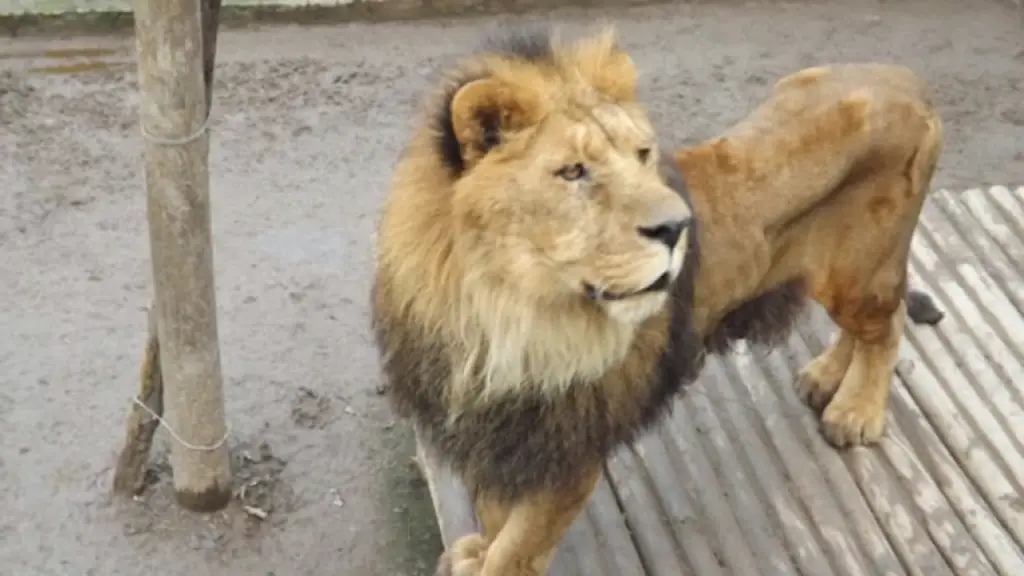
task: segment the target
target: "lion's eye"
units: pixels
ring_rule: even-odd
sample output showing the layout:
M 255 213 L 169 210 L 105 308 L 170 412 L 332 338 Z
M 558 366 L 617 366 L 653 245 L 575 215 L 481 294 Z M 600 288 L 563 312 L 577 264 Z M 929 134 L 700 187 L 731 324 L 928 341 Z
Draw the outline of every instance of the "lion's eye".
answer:
M 574 164 L 566 165 L 560 168 L 556 173 L 556 175 L 568 181 L 577 181 L 587 176 L 587 168 L 582 163 L 576 163 Z
M 640 148 L 637 152 L 638 157 L 641 163 L 645 164 L 648 162 L 651 152 L 651 148 Z

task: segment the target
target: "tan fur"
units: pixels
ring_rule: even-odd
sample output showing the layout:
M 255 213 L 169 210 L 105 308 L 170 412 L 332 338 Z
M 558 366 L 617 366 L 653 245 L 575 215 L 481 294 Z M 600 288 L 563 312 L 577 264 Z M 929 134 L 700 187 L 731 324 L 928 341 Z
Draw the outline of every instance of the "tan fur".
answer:
M 601 403 L 575 399 L 551 406 L 574 406 L 575 413 L 542 412 L 536 425 L 553 427 L 599 411 L 597 421 L 638 423 L 641 403 L 651 392 L 659 359 L 669 344 L 668 294 L 661 290 L 614 301 L 586 298 L 585 283 L 615 294 L 639 290 L 666 272 L 677 279 L 690 246 L 685 236 L 672 250 L 636 232 L 668 219 L 697 218 L 702 264 L 694 285 L 693 324 L 706 337 L 737 307 L 794 280 L 803 282 L 841 329 L 836 342 L 805 368 L 797 382 L 801 395 L 823 412 L 823 434 L 837 446 L 876 441 L 882 434 L 890 381 L 904 324 L 907 260 L 910 241 L 941 147 L 941 126 L 919 80 L 904 67 L 860 65 L 811 68 L 782 79 L 762 105 L 720 137 L 674 154 L 692 196 L 689 205 L 658 175 L 656 135 L 635 95 L 636 70 L 607 34 L 573 46 L 556 46 L 550 63 L 495 56 L 466 61 L 452 74 L 452 79 L 470 77 L 451 98 L 451 126 L 462 147 L 466 171 L 454 179 L 439 157 L 436 133 L 426 124 L 415 136 L 399 164 L 380 226 L 374 299 L 376 325 L 387 328 L 379 338 L 386 362 L 417 342 L 430 342 L 430 355 L 403 360 L 393 372 L 424 380 L 410 394 L 442 389 L 447 422 L 453 425 L 472 411 L 497 406 L 517 410 L 509 398 L 569 397 L 572 386 L 596 386 Z M 571 477 L 510 499 L 498 485 L 470 485 L 484 533 L 463 538 L 442 556 L 438 573 L 456 576 L 542 576 L 566 529 L 584 507 L 600 475 L 603 453 L 581 458 Z M 488 132 L 480 110 L 497 110 L 501 145 L 485 150 Z M 593 181 L 569 182 L 554 175 L 560 167 L 585 162 Z M 466 465 L 467 478 L 488 478 L 480 463 Z M 501 432 L 480 427 L 481 443 Z M 638 151 L 652 148 L 648 162 Z M 474 441 L 460 436 L 449 443 Z
M 821 410 L 824 436 L 836 446 L 874 442 L 881 438 L 890 383 L 905 322 L 906 271 L 911 239 L 942 147 L 942 125 L 919 78 L 904 67 L 875 64 L 812 67 L 779 80 L 770 98 L 722 136 L 699 146 L 679 151 L 677 157 L 693 195 L 694 210 L 704 225 L 702 243 L 706 260 L 717 264 L 705 269 L 697 279 L 698 327 L 710 327 L 733 305 L 788 278 L 805 277 L 814 296 L 840 328 L 837 343 L 807 365 L 798 379 L 798 392 L 815 408 Z

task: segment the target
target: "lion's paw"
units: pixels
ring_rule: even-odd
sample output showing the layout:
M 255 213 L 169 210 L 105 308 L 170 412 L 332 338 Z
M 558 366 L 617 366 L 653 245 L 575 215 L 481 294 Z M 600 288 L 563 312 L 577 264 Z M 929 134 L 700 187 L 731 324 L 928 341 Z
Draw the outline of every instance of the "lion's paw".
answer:
M 851 399 L 838 397 L 826 407 L 822 415 L 821 422 L 822 433 L 828 442 L 838 448 L 853 445 L 865 445 L 877 443 L 883 436 L 885 429 L 885 405 L 879 406 L 873 403 L 859 402 L 855 398 Z
M 461 538 L 454 543 L 450 549 L 444 552 L 439 560 L 435 576 L 479 576 L 482 570 L 488 544 L 479 534 L 473 534 Z
M 828 355 L 823 354 L 812 360 L 799 372 L 795 385 L 797 394 L 800 399 L 820 415 L 832 399 L 838 389 L 847 370 L 847 366 L 843 366 L 836 362 Z

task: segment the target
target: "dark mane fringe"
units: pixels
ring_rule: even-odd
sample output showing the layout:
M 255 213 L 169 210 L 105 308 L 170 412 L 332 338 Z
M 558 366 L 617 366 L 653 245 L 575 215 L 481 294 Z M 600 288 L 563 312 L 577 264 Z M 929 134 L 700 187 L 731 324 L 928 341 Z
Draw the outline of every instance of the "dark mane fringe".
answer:
M 554 62 L 554 55 L 552 46 L 553 30 L 546 28 L 545 29 L 506 29 L 490 35 L 475 52 L 478 55 L 495 55 L 509 59 L 537 63 Z M 440 158 L 452 177 L 456 178 L 464 172 L 465 168 L 462 148 L 454 133 L 451 104 L 457 91 L 470 82 L 480 78 L 470 75 L 466 75 L 452 81 L 441 100 L 435 118 L 436 141 Z
M 680 276 L 672 287 L 669 304 L 671 316 L 666 347 L 659 359 L 654 383 L 642 414 L 638 434 L 656 424 L 672 410 L 675 398 L 685 386 L 696 380 L 704 366 L 704 349 L 701 337 L 694 324 L 693 313 L 696 279 L 701 267 L 700 222 L 696 217 L 687 231 L 687 250 Z M 659 168 L 663 179 L 684 201 L 688 206 L 692 206 L 689 190 L 681 172 L 670 153 L 662 152 Z
M 714 329 L 708 332 L 703 342 L 708 353 L 721 354 L 729 353 L 737 340 L 745 340 L 750 344 L 766 347 L 775 347 L 784 343 L 789 336 L 799 314 L 803 311 L 807 302 L 806 285 L 803 279 L 794 279 L 742 303 L 727 313 Z

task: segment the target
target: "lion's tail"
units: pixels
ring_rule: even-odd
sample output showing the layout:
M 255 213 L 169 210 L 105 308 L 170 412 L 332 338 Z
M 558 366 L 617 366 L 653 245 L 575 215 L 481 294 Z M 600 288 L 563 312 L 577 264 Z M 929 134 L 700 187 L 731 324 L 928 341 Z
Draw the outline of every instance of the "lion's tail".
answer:
M 926 195 L 931 192 L 931 181 L 943 148 L 943 139 L 944 131 L 942 121 L 936 110 L 929 104 L 926 121 L 927 127 L 919 147 L 909 168 L 912 189 Z M 944 318 L 944 314 L 935 302 L 932 296 L 924 291 L 910 289 L 905 296 L 908 317 L 916 324 L 936 325 Z

